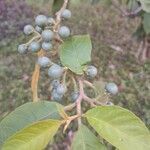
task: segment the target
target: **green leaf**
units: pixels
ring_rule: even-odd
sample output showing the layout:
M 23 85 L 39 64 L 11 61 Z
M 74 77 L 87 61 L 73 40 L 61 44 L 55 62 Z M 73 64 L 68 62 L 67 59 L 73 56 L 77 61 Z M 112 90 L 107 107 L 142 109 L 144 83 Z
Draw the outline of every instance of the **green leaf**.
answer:
M 99 106 L 97 107 L 92 109 L 88 111 L 85 115 L 87 119 L 90 124 L 98 133 L 101 136 L 106 140 L 116 147 L 121 150 L 150 150 L 150 133 L 142 121 L 131 112 L 118 106 Z
M 64 2 L 63 0 L 55 0 L 53 1 L 52 10 L 53 14 L 54 14 L 58 11 L 59 11 L 62 6 Z
M 101 144 L 99 140 L 86 126 L 82 125 L 81 125 L 79 129 L 76 133 L 73 140 L 72 145 L 72 146 L 71 150 L 107 150 L 105 146 L 106 145 Z
M 139 4 L 137 0 L 128 0 L 127 2 L 127 6 L 130 11 L 134 12 L 139 6 Z
M 66 40 L 65 41 L 61 46 L 60 49 L 60 58 L 63 65 L 67 67 L 72 71 L 77 74 L 83 74 L 83 69 L 85 64 L 91 61 L 91 54 L 92 46 L 91 41 L 89 35 L 84 35 L 82 36 L 74 36 Z
M 137 0 L 140 1 L 141 5 L 142 5 L 142 9 L 147 12 L 150 12 L 150 0 Z
M 146 34 L 150 34 L 150 13 L 144 13 L 143 26 L 146 33 Z
M 57 120 L 47 120 L 43 121 L 40 121 L 25 128 L 15 134 L 9 138 L 7 139 L 2 148 L 2 150 L 12 150 L 12 147 L 15 150 L 41 150 L 45 148 L 46 146 L 56 133 L 62 122 Z
M 59 119 L 61 118 L 59 114 L 58 109 L 63 109 L 62 105 L 58 104 L 59 103 L 44 101 L 40 101 L 42 102 L 35 102 L 37 103 L 31 102 L 27 103 L 21 106 L 16 109 L 2 120 L 0 123 L 0 147 L 7 138 L 15 133 L 19 130 L 32 123 L 36 122 L 36 121 L 50 118 L 53 119 Z

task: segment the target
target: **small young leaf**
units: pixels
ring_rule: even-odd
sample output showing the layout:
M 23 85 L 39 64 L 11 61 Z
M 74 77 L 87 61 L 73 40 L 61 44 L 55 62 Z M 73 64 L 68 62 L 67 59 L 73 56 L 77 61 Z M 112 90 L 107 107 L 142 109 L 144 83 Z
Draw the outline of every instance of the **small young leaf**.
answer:
M 146 33 L 146 34 L 150 34 L 150 13 L 144 13 L 143 26 Z
M 59 104 L 54 102 L 43 101 L 41 102 L 30 102 L 25 104 L 21 106 L 16 109 L 0 122 L 0 147 L 1 147 L 3 143 L 7 138 L 15 133 L 26 126 L 40 120 L 49 119 L 47 118 L 56 119 L 60 119 L 61 117 L 59 114 L 59 110 L 57 110 L 61 108 L 63 111 L 63 106 Z
M 13 135 L 9 138 L 7 139 L 2 148 L 2 150 L 12 150 L 12 147 L 15 150 L 41 150 L 45 148 L 48 143 L 53 137 L 56 133 L 62 122 L 57 120 L 43 120 L 45 121 L 40 121 L 29 126 L 25 128 Z
M 99 140 L 86 126 L 82 125 L 81 125 L 79 129 L 76 133 L 73 140 L 72 144 L 71 148 L 72 146 L 71 150 L 107 150 L 105 146 L 106 145 L 101 144 Z
M 101 136 L 109 142 L 116 147 L 121 150 L 150 150 L 150 133 L 142 121 L 131 112 L 118 106 L 99 106 L 97 107 L 92 109 L 88 111 L 85 115 L 87 119 L 90 124 L 99 134 Z
M 60 48 L 60 58 L 63 65 L 67 67 L 72 71 L 77 74 L 83 74 L 83 65 L 87 64 L 86 63 L 91 61 L 91 54 L 92 46 L 91 41 L 89 35 L 86 35 L 82 36 L 74 36 L 64 41 Z

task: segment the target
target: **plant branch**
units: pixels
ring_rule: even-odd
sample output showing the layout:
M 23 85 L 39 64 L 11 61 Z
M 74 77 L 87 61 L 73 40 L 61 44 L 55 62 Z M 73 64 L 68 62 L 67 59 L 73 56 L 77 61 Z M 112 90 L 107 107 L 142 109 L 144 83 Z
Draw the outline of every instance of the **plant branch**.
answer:
M 70 104 L 64 107 L 65 112 L 66 111 L 69 111 L 73 109 L 76 105 L 76 103 L 71 103 L 73 104 Z
M 82 79 L 80 79 L 78 80 L 79 84 L 79 96 L 77 100 L 76 101 L 76 105 L 77 113 L 80 117 L 82 115 L 81 104 L 83 97 L 84 94 L 83 83 Z M 79 116 L 78 120 L 78 124 L 80 127 L 81 123 L 81 119 Z
M 61 8 L 56 14 L 56 20 L 54 28 L 54 31 L 57 32 L 59 28 L 61 20 L 62 20 L 61 15 L 64 10 L 65 10 L 68 4 L 69 0 L 64 0 L 64 2 Z M 59 40 L 60 40 L 60 39 L 59 38 Z

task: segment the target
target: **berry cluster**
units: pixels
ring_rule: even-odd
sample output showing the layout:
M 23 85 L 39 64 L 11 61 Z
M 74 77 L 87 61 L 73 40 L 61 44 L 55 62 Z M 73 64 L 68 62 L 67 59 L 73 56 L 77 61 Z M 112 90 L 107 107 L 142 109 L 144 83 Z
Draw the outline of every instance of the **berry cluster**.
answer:
M 38 36 L 36 36 L 30 41 L 28 43 L 19 45 L 18 50 L 19 53 L 23 54 L 29 51 L 33 52 L 37 52 L 41 50 L 42 48 L 44 51 L 48 51 L 52 50 L 53 46 L 52 45 L 53 40 L 58 36 L 55 35 L 59 35 L 62 38 L 66 38 L 70 36 L 70 29 L 66 26 L 61 26 L 57 29 L 54 29 L 55 25 L 57 24 L 54 18 L 50 17 L 46 17 L 45 15 L 38 15 L 35 19 L 35 27 L 34 27 L 31 25 L 26 25 L 23 30 L 25 35 L 29 35 L 28 36 L 32 34 L 36 34 Z M 66 9 L 62 12 L 61 16 L 63 19 L 67 19 L 71 18 L 71 14 L 70 10 Z
M 52 62 L 50 58 L 46 56 L 47 51 L 48 52 L 50 52 L 54 49 L 53 46 L 57 40 L 62 41 L 62 39 L 64 39 L 70 36 L 71 33 L 69 28 L 66 26 L 58 26 L 57 19 L 58 18 L 55 19 L 51 17 L 48 17 L 44 15 L 38 15 L 35 19 L 35 27 L 34 27 L 31 25 L 26 25 L 23 30 L 24 34 L 28 36 L 33 35 L 33 38 L 28 42 L 24 44 L 19 45 L 18 48 L 18 52 L 21 54 L 26 54 L 27 52 L 31 52 L 38 53 L 36 52 L 41 52 L 45 55 L 38 57 L 37 64 L 42 68 L 44 68 L 49 67 L 48 72 L 48 76 L 52 78 L 50 79 L 53 79 L 52 86 L 53 86 L 51 95 L 53 100 L 60 100 L 63 96 L 65 93 L 67 88 L 60 82 L 60 78 L 61 78 L 64 72 L 64 67 Z M 71 17 L 71 11 L 67 9 L 64 9 L 64 10 L 61 14 L 60 18 L 63 19 L 70 19 Z
M 35 19 L 35 28 L 31 25 L 27 25 L 25 26 L 23 31 L 25 35 L 34 35 L 34 37 L 28 42 L 24 44 L 19 45 L 18 48 L 18 52 L 22 54 L 24 54 L 28 52 L 32 52 L 36 53 L 39 52 L 43 52 L 41 53 L 43 54 L 38 57 L 37 63 L 40 67 L 41 68 L 47 68 L 48 66 L 48 75 L 52 80 L 51 85 L 50 83 L 51 91 L 51 99 L 53 100 L 60 101 L 63 97 L 67 91 L 67 85 L 65 77 L 66 70 L 67 68 L 57 64 L 53 62 L 50 58 L 46 56 L 47 52 L 51 52 L 54 48 L 55 42 L 62 42 L 63 40 L 64 39 L 69 37 L 70 35 L 70 29 L 66 26 L 60 26 L 60 22 L 57 22 L 57 17 L 56 15 L 56 19 L 51 17 L 47 17 L 43 15 L 38 15 Z M 85 74 L 91 79 L 97 76 L 97 68 L 91 65 L 87 66 L 85 70 Z M 109 93 L 114 94 L 116 94 L 118 90 L 116 85 L 112 83 L 108 83 L 110 84 L 106 85 L 106 89 Z M 71 18 L 71 11 L 67 9 L 64 9 L 61 13 L 59 17 L 61 18 L 59 19 L 67 19 Z M 73 92 L 71 92 L 71 98 L 72 102 L 75 102 L 78 98 L 80 94 L 79 90 L 78 88 L 74 88 Z

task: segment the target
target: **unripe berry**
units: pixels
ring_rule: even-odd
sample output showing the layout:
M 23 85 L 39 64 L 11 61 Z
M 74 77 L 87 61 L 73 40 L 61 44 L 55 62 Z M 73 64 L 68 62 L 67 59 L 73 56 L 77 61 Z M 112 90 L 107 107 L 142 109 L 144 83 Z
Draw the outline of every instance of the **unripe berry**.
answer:
M 77 100 L 79 96 L 79 92 L 77 91 L 75 91 L 71 93 L 71 99 L 73 102 Z
M 52 44 L 47 42 L 43 42 L 42 45 L 42 49 L 46 51 L 48 51 L 52 49 Z
M 18 52 L 21 54 L 25 54 L 27 52 L 28 48 L 25 44 L 22 44 L 18 46 Z
M 107 91 L 108 92 L 114 95 L 118 93 L 118 86 L 114 83 L 107 83 L 105 87 L 105 88 Z
M 38 60 L 38 62 L 37 62 L 40 66 L 41 67 L 46 67 L 51 64 L 51 62 L 49 58 L 44 56 L 43 57 L 39 57 Z
M 52 89 L 51 95 L 51 99 L 57 101 L 61 101 L 63 97 L 63 95 L 57 93 L 55 88 L 53 91 Z
M 61 77 L 63 73 L 63 68 L 60 66 L 56 64 L 53 64 L 48 70 L 48 75 L 53 78 L 56 79 Z
M 43 15 L 38 15 L 35 19 L 35 24 L 41 27 L 45 26 L 47 23 L 47 17 Z
M 63 17 L 65 19 L 70 19 L 71 17 L 71 11 L 67 9 L 66 9 L 62 12 L 61 17 Z
M 50 30 L 44 30 L 41 35 L 43 40 L 46 42 L 48 42 L 52 40 L 54 36 L 54 33 Z
M 36 26 L 35 29 L 38 33 L 42 33 L 42 28 L 38 26 Z
M 64 95 L 66 93 L 67 89 L 65 85 L 61 84 L 59 84 L 56 90 L 56 92 L 60 95 Z
M 33 33 L 34 31 L 34 29 L 32 25 L 27 25 L 23 28 L 25 29 L 23 30 L 26 35 L 29 35 Z
M 29 48 L 32 52 L 36 52 L 40 50 L 41 48 L 41 46 L 39 42 L 37 42 L 33 41 L 30 45 Z
M 86 73 L 89 77 L 94 78 L 97 74 L 97 68 L 94 66 L 88 66 L 86 72 Z
M 66 37 L 70 36 L 70 29 L 68 27 L 64 26 L 63 26 L 61 27 L 60 28 L 58 32 L 59 34 L 62 38 L 68 38 Z
M 49 17 L 47 21 L 47 22 L 49 25 L 53 25 L 55 22 L 55 20 L 51 17 Z

